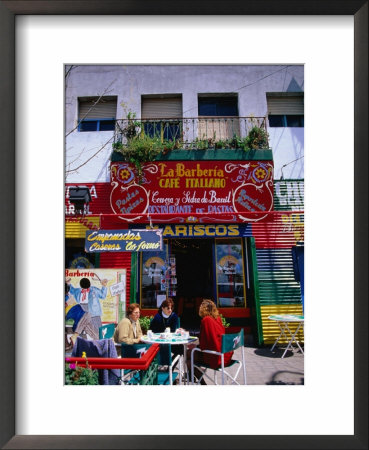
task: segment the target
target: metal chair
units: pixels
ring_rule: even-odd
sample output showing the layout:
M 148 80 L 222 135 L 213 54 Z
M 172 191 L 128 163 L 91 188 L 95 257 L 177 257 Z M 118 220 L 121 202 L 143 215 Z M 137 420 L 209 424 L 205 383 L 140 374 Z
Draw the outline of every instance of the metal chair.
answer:
M 173 357 L 172 354 L 171 344 L 160 344 L 159 356 L 158 361 L 159 366 L 158 369 L 158 385 L 173 385 L 173 383 L 179 375 L 179 385 L 182 381 L 182 359 L 180 353 Z M 179 362 L 179 373 L 173 371 Z
M 226 334 L 222 335 L 221 350 L 222 351 L 218 352 L 211 350 L 202 350 L 197 347 L 192 350 L 191 355 L 191 383 L 194 384 L 194 371 L 196 367 L 202 374 L 196 383 L 199 385 L 204 376 L 205 376 L 216 384 L 217 384 L 217 374 L 219 371 L 222 375 L 222 385 L 225 385 L 225 377 L 226 377 L 232 380 L 231 384 L 242 384 L 237 381 L 237 377 L 242 367 L 243 370 L 244 383 L 246 386 L 246 370 L 244 352 L 244 332 L 242 328 L 238 334 Z M 221 362 L 220 366 L 214 369 L 205 363 L 194 362 L 194 355 L 196 351 L 199 352 L 215 355 L 219 355 L 221 358 Z M 226 367 L 224 364 L 224 354 L 235 350 L 241 346 L 242 361 L 238 360 L 232 359 Z M 227 370 L 235 364 L 240 364 L 234 376 L 232 376 Z M 213 380 L 206 372 L 210 369 L 214 371 L 213 376 L 214 374 Z
M 157 384 L 162 385 L 172 385 L 175 379 L 179 376 L 179 381 L 181 384 L 182 378 L 182 369 L 181 365 L 182 361 L 179 354 L 174 358 L 172 358 L 171 349 L 171 344 L 162 344 L 157 357 L 158 371 L 158 375 Z M 129 344 L 121 343 L 121 354 L 122 358 L 140 358 L 152 344 Z M 140 384 L 140 371 L 127 369 L 122 372 L 122 382 L 125 384 Z M 179 360 L 179 373 L 173 371 Z
M 113 338 L 114 333 L 115 329 L 115 324 L 113 323 L 109 323 L 99 327 L 99 339 L 108 339 Z
M 152 344 L 131 344 L 121 343 L 121 358 L 140 358 L 144 354 L 151 345 Z M 123 384 L 140 384 L 140 375 L 139 370 L 131 369 L 123 369 L 121 375 L 121 380 Z

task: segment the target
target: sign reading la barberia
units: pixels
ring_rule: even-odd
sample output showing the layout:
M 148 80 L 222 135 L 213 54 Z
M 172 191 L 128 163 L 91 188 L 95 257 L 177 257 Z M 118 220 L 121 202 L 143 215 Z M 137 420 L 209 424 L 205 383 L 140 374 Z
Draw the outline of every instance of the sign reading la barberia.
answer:
M 148 251 L 158 251 L 162 250 L 162 230 L 158 229 L 149 230 L 135 229 L 125 230 L 109 230 L 87 231 L 85 241 L 85 251 L 90 253 L 109 252 L 122 252 L 127 251 L 131 252 Z
M 110 202 L 112 210 L 123 220 L 130 222 L 148 222 L 150 215 L 155 222 L 197 222 L 212 223 L 216 221 L 229 222 L 249 222 L 258 221 L 266 217 L 273 207 L 273 165 L 271 161 L 228 162 L 224 161 L 168 161 L 144 164 L 140 183 L 136 180 L 134 167 L 127 163 L 111 163 L 111 184 L 112 188 Z

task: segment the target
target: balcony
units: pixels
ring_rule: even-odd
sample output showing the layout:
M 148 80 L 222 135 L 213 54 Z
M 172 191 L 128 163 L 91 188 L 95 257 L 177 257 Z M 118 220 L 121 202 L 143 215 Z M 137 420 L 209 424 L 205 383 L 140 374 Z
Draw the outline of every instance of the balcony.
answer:
M 196 159 L 200 158 L 229 159 L 256 159 L 252 157 L 258 150 L 258 159 L 271 159 L 267 129 L 265 117 L 253 117 L 214 117 L 142 119 L 129 118 L 116 120 L 112 157 L 112 161 L 139 159 L 143 162 L 164 159 Z M 264 157 L 259 155 L 265 153 Z
M 265 117 L 195 117 L 197 118 L 155 119 L 122 119 L 116 120 L 115 135 L 114 142 L 119 142 L 126 146 L 131 139 L 136 137 L 145 135 L 151 138 L 158 138 L 163 142 L 175 144 L 174 148 L 191 149 L 226 148 L 243 148 L 247 142 L 247 138 L 250 137 L 250 131 L 257 129 L 262 131 L 263 138 L 258 141 L 250 142 L 250 148 L 259 149 L 265 149 L 269 148 Z

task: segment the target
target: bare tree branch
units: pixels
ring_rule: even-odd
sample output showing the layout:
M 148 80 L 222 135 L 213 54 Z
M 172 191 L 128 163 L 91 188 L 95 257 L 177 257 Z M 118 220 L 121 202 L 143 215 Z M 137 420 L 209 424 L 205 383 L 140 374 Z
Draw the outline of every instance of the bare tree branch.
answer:
M 66 175 L 76 171 L 85 165 L 99 153 L 114 139 L 114 136 L 107 141 L 107 142 L 101 146 L 97 152 L 92 155 L 92 156 L 75 168 L 68 170 L 65 171 Z M 70 165 L 69 163 L 68 165 Z

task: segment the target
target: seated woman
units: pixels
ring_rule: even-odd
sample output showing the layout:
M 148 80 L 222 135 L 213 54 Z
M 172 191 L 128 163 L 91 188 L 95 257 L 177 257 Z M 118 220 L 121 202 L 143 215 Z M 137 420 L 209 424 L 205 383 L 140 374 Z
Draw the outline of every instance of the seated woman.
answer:
M 177 314 L 173 311 L 174 305 L 173 299 L 169 297 L 162 302 L 159 310 L 157 314 L 153 318 L 150 323 L 150 329 L 155 333 L 159 333 L 164 332 L 166 328 L 170 328 L 171 332 L 174 332 L 178 328 L 179 322 Z
M 137 303 L 133 303 L 128 306 L 127 313 L 128 317 L 125 318 L 120 321 L 115 330 L 113 338 L 116 343 L 120 343 L 133 344 L 141 342 L 142 332 L 139 321 L 140 313 L 140 308 Z
M 208 299 L 204 299 L 201 304 L 199 310 L 199 314 L 202 319 L 200 327 L 199 346 L 201 350 L 213 350 L 219 352 L 221 351 L 221 347 L 222 337 L 225 333 L 225 329 L 222 323 L 219 312 L 214 302 Z M 195 362 L 200 363 L 198 364 L 204 363 L 210 367 L 215 369 L 221 366 L 221 359 L 220 355 L 214 355 L 206 353 L 195 352 Z M 224 365 L 227 366 L 230 362 L 232 358 L 233 352 L 229 352 L 224 355 Z M 201 374 L 199 371 L 195 370 L 195 377 L 200 378 Z M 200 384 L 206 384 L 206 382 L 202 379 Z M 187 363 L 190 369 L 190 359 Z

